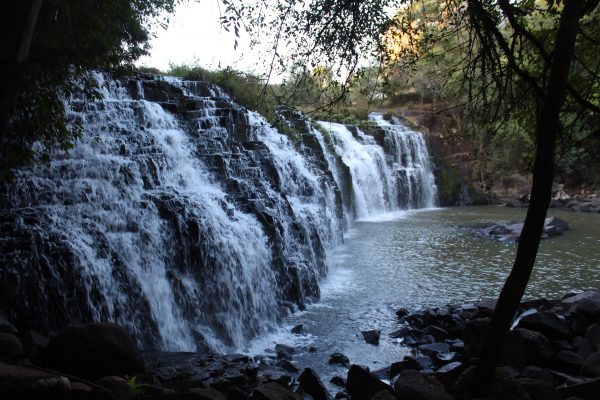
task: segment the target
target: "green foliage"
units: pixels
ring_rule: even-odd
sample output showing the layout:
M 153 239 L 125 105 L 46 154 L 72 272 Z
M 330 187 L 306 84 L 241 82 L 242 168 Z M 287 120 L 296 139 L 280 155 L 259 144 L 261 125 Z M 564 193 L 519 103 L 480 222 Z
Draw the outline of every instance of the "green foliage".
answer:
M 181 64 L 183 65 L 171 65 L 167 75 L 180 77 L 185 80 L 207 81 L 218 85 L 234 98 L 237 102 L 245 107 L 259 112 L 268 117 L 272 117 L 274 109 L 278 104 L 274 92 L 277 86 L 269 85 L 260 77 L 256 75 L 239 71 L 229 67 L 218 70 L 208 70 L 196 64 L 192 65 Z
M 143 394 L 143 390 L 137 382 L 137 377 L 135 376 L 125 376 L 127 383 L 130 387 L 135 395 L 141 395 Z
M 97 98 L 96 82 L 92 79 L 90 71 L 95 68 L 131 68 L 131 63 L 148 51 L 148 42 L 153 24 L 163 24 L 167 21 L 156 19 L 164 12 L 171 12 L 177 0 L 46 0 L 42 4 L 26 62 L 15 64 L 13 72 L 2 77 L 1 87 L 7 92 L 2 98 L 0 128 L 0 179 L 10 176 L 10 168 L 31 162 L 33 158 L 32 143 L 39 142 L 45 150 L 58 146 L 67 151 L 81 132 L 77 126 L 67 126 L 63 101 L 83 86 L 83 96 L 89 100 Z M 29 2 L 23 2 L 10 8 L 7 16 L 12 32 L 20 32 L 27 22 L 22 15 L 28 15 Z M 4 55 L 14 63 L 14 55 Z

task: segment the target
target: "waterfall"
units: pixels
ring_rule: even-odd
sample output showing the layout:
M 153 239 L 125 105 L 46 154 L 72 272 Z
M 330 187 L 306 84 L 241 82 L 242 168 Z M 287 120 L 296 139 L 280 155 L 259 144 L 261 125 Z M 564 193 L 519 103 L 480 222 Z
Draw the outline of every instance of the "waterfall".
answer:
M 0 312 L 15 321 L 27 318 L 34 329 L 49 333 L 72 323 L 108 320 L 127 326 L 142 347 L 175 350 L 195 350 L 207 348 L 224 351 L 242 349 L 249 340 L 274 328 L 285 314 L 319 298 L 319 280 L 326 275 L 329 254 L 343 239 L 343 232 L 355 219 L 400 208 L 430 207 L 435 203 L 435 187 L 423 136 L 394 121 L 388 122 L 375 113 L 371 118 L 377 123 L 377 133 L 321 121 L 318 126 L 299 114 L 288 119 L 299 135 L 286 137 L 257 114 L 239 106 L 219 88 L 212 84 L 146 75 L 117 79 L 106 73 L 95 73 L 103 98 L 87 103 L 79 93 L 66 101 L 69 124 L 81 125 L 83 136 L 67 154 L 57 149 L 49 155 L 50 161 L 17 170 L 14 182 L 3 187 L 0 196 Z
M 359 219 L 380 213 L 400 209 L 429 208 L 435 205 L 436 187 L 428 150 L 422 133 L 411 130 L 399 120 L 395 118 L 389 122 L 379 113 L 371 113 L 369 117 L 371 121 L 376 122 L 376 126 L 370 127 L 374 134 L 378 134 L 379 140 L 356 127 L 331 122 L 319 121 L 319 125 L 330 134 L 335 153 L 339 155 L 351 171 L 354 206 L 354 216 Z

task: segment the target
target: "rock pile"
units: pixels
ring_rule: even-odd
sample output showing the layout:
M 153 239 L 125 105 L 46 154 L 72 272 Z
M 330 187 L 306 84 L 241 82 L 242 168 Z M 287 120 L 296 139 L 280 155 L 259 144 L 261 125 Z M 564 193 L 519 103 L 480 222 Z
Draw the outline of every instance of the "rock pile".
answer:
M 500 222 L 488 228 L 484 229 L 484 233 L 496 239 L 503 241 L 507 241 L 518 242 L 524 223 L 522 222 L 514 222 L 502 223 Z M 571 228 L 566 221 L 556 217 L 549 217 L 545 219 L 542 238 L 546 238 L 559 235 Z
M 492 301 L 409 311 L 398 309 L 398 329 L 379 338 L 410 346 L 413 354 L 375 372 L 353 363 L 342 353 L 330 354 L 329 363 L 347 366 L 347 377 L 336 376 L 329 382 L 341 389 L 333 396 L 316 372 L 310 368 L 299 369 L 292 359 L 300 351 L 313 351 L 278 344 L 269 356 L 228 355 L 150 351 L 140 354 L 128 333 L 119 326 L 107 323 L 90 324 L 69 328 L 47 342 L 30 333 L 27 340 L 8 323 L 0 320 L 0 391 L 5 399 L 31 399 L 56 397 L 70 399 L 169 399 L 234 400 L 328 400 L 332 399 L 369 400 L 438 400 L 467 399 L 475 365 L 496 304 Z M 596 400 L 600 391 L 600 291 L 590 290 L 582 293 L 568 295 L 559 301 L 542 299 L 523 302 L 502 351 L 502 357 L 487 399 L 502 400 Z M 38 366 L 31 363 L 34 357 Z
M 535 300 L 522 303 L 512 329 L 503 348 L 500 364 L 490 398 L 499 399 L 564 399 L 572 397 L 583 399 L 599 399 L 600 388 L 600 293 L 593 289 L 576 295 L 567 295 L 561 300 Z M 401 322 L 406 325 L 389 336 L 413 348 L 413 355 L 390 366 L 388 378 L 392 380 L 398 398 L 425 399 L 466 398 L 467 382 L 472 372 L 486 333 L 495 305 L 492 300 L 479 303 L 419 310 L 407 315 L 403 312 L 399 313 Z M 420 391 L 420 395 L 408 394 L 415 388 Z

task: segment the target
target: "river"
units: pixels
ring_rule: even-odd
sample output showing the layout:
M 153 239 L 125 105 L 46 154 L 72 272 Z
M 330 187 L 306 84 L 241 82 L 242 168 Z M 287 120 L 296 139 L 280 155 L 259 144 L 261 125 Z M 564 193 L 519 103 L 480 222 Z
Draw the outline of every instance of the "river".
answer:
M 334 255 L 328 276 L 321 284 L 322 296 L 320 301 L 288 317 L 282 330 L 273 335 L 254 342 L 250 352 L 259 353 L 279 342 L 303 348 L 292 360 L 299 367 L 310 366 L 316 369 L 326 383 L 333 375 L 346 376 L 345 367 L 328 364 L 329 354 L 341 351 L 350 358 L 350 362 L 365 365 L 375 370 L 400 360 L 411 351 L 387 334 L 399 328 L 395 313 L 396 308 L 403 307 L 413 310 L 421 307 L 470 302 L 496 297 L 511 267 L 517 245 L 494 240 L 482 234 L 481 228 L 499 221 L 522 220 L 526 210 L 492 206 L 402 211 L 356 222 Z M 542 241 L 535 268 L 525 296 L 553 298 L 559 297 L 569 291 L 600 287 L 600 215 L 549 210 L 548 216 L 557 216 L 569 222 L 571 230 L 560 236 Z M 366 344 L 360 332 L 366 329 L 380 329 L 382 333 L 379 346 Z M 289 333 L 289 328 L 303 323 L 303 332 L 300 336 Z

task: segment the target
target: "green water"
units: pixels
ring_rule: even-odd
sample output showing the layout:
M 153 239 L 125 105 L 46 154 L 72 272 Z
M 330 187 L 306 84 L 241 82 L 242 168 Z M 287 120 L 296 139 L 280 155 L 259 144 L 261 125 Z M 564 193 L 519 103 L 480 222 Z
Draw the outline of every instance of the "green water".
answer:
M 374 370 L 401 359 L 410 350 L 386 335 L 399 328 L 394 312 L 398 307 L 416 308 L 454 303 L 464 303 L 497 296 L 511 268 L 517 244 L 497 241 L 484 235 L 481 228 L 502 221 L 523 220 L 526 210 L 492 206 L 438 209 L 402 212 L 358 222 L 346 236 L 345 242 L 333 256 L 329 276 L 322 283 L 322 300 L 303 311 L 288 317 L 286 329 L 298 323 L 304 324 L 304 335 L 296 336 L 284 333 L 268 339 L 272 342 L 309 345 L 316 347 L 319 351 L 299 354 L 294 361 L 300 366 L 312 366 L 326 377 L 336 374 L 346 376 L 343 367 L 327 365 L 329 354 L 336 351 L 344 352 L 353 363 L 368 365 Z M 542 241 L 526 296 L 551 298 L 558 297 L 569 291 L 600 287 L 600 214 L 581 214 L 552 210 L 547 215 L 561 217 L 572 226 L 564 235 Z M 382 337 L 380 346 L 366 345 L 359 331 L 371 328 L 381 329 Z M 269 343 L 261 342 L 260 346 L 266 347 Z

